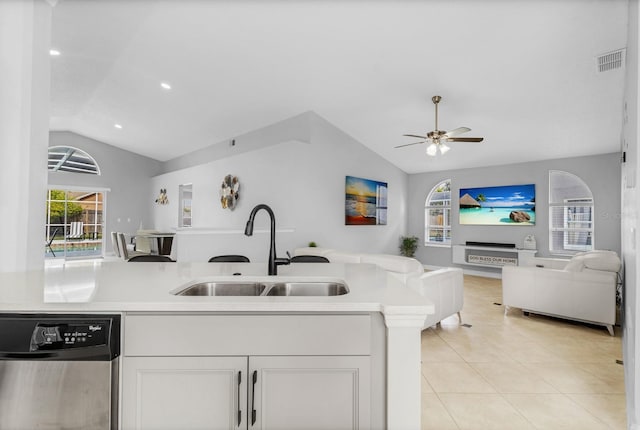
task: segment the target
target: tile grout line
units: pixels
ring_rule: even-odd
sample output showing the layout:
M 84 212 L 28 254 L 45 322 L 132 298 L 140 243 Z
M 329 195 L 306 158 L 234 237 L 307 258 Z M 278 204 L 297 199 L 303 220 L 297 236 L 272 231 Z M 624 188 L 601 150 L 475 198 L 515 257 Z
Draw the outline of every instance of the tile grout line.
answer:
M 589 404 L 598 400 L 597 396 L 625 396 L 616 389 L 619 381 L 614 368 L 608 366 L 599 373 L 597 364 L 608 363 L 607 356 L 618 356 L 619 340 L 603 338 L 580 326 L 569 326 L 560 321 L 541 318 L 527 318 L 517 315 L 505 316 L 503 307 L 485 306 L 488 300 L 500 302 L 495 291 L 501 291 L 501 285 L 493 286 L 488 283 L 481 285 L 483 280 L 475 280 L 471 283 L 465 282 L 466 291 L 475 290 L 465 298 L 465 309 L 473 308 L 464 313 L 468 316 L 464 322 L 473 324 L 472 333 L 446 323 L 436 329 L 430 328 L 434 337 L 456 355 L 443 354 L 445 358 L 454 357 L 473 370 L 473 378 L 479 376 L 478 381 L 484 381 L 527 425 L 539 430 L 550 430 L 540 428 L 524 414 L 528 409 L 521 410 L 509 400 L 509 395 L 540 396 L 558 396 L 569 404 L 589 421 L 608 429 L 617 429 L 616 425 L 620 421 L 618 400 L 608 400 L 613 408 L 588 409 Z M 490 380 L 492 373 L 500 370 L 487 367 L 487 376 L 479 371 L 483 363 L 496 363 L 497 355 L 504 355 L 510 363 L 535 374 L 536 379 L 544 383 L 542 390 L 552 390 L 556 392 L 507 392 L 509 381 L 499 384 L 500 379 Z M 436 390 L 422 369 L 421 375 L 458 429 L 466 422 L 459 422 L 442 398 L 446 395 L 476 395 L 481 393 L 459 393 Z M 539 373 L 535 367 L 545 368 L 545 364 L 558 365 L 557 371 L 564 375 L 563 366 L 576 370 L 575 380 L 562 378 L 557 380 L 552 377 L 553 373 Z M 522 350 L 520 354 L 510 354 L 508 348 L 502 348 L 510 336 L 525 341 L 525 346 L 513 346 Z M 532 357 L 541 361 L 528 361 L 527 349 L 532 346 L 543 353 Z M 596 349 L 592 351 L 587 347 L 572 349 L 573 344 L 584 343 Z M 431 367 L 451 362 L 439 359 L 431 363 Z M 500 336 L 492 343 L 491 330 L 498 331 Z M 574 400 L 571 395 L 595 397 Z M 453 387 L 457 392 L 461 389 L 458 381 Z M 502 318 L 495 316 L 495 310 L 500 310 Z M 525 398 L 511 397 L 521 403 Z M 525 390 L 526 386 L 520 385 L 517 391 Z M 485 351 L 483 344 L 489 346 L 489 350 Z M 564 391 L 574 391 L 577 386 L 578 392 L 573 393 Z M 492 354 L 492 346 L 498 349 Z M 462 414 L 459 419 L 468 419 Z M 571 374 L 567 372 L 567 378 L 572 378 Z M 610 414 L 610 410 L 615 411 L 615 415 Z M 475 360 L 469 362 L 465 357 Z M 520 384 L 528 381 L 524 378 Z M 500 391 L 501 385 L 506 391 Z M 560 346 L 557 350 L 552 345 Z M 449 403 L 455 399 L 449 398 Z M 609 393 L 610 388 L 615 392 Z

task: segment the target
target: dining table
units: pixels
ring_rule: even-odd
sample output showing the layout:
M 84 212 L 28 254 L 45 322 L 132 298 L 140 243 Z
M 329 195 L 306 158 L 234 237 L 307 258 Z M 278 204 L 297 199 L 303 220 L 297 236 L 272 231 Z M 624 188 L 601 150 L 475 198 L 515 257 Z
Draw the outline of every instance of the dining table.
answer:
M 143 233 L 137 233 L 135 236 L 136 240 L 139 238 L 144 238 L 156 243 L 157 253 L 159 255 L 170 255 L 172 247 L 173 239 L 176 233 L 170 232 L 147 232 Z

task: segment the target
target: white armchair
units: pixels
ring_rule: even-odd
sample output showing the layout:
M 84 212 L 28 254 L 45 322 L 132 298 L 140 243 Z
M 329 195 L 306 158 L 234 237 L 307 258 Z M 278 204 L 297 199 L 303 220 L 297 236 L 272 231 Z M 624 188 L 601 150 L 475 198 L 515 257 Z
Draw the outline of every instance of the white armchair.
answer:
M 435 314 L 427 316 L 424 325 L 424 329 L 428 328 L 453 314 L 457 314 L 459 323 L 462 323 L 460 312 L 462 310 L 464 301 L 463 292 L 464 279 L 462 269 L 458 268 L 443 268 L 437 270 L 425 273 L 417 277 L 413 277 L 408 280 L 407 285 L 423 296 L 431 300 L 435 306 Z
M 564 268 L 552 269 L 541 267 L 504 266 L 502 270 L 503 303 L 506 311 L 510 307 L 516 307 L 526 311 L 596 324 L 605 326 L 611 335 L 614 335 L 613 327 L 616 319 L 616 291 L 621 263 L 616 253 L 611 251 L 592 251 L 578 254 L 568 261 Z

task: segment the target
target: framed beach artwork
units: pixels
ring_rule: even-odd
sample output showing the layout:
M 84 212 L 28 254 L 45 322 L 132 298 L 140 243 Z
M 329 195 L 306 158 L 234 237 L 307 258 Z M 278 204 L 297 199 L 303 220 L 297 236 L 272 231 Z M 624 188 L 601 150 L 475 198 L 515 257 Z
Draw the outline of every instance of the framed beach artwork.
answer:
M 350 176 L 346 176 L 345 187 L 345 225 L 387 225 L 387 183 Z
M 459 220 L 461 225 L 535 225 L 536 216 L 535 211 L 535 184 L 526 184 L 524 185 L 515 185 L 472 188 L 460 188 L 459 193 Z

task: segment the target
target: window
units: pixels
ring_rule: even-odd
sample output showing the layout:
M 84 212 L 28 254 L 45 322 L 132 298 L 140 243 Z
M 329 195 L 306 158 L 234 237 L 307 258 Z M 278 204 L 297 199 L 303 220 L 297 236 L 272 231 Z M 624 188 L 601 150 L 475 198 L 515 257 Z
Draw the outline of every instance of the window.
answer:
M 439 183 L 432 189 L 427 198 L 425 204 L 425 245 L 436 245 L 451 246 L 451 205 L 450 178 Z
M 179 227 L 192 227 L 192 184 L 183 184 L 179 186 Z
M 48 170 L 90 174 L 99 175 L 100 171 L 99 167 L 93 157 L 81 150 L 76 148 L 64 146 L 53 146 L 48 149 Z
M 570 255 L 582 251 L 594 250 L 594 198 L 589 188 L 578 176 L 562 171 L 549 171 L 549 248 L 552 253 Z
M 49 189 L 47 193 L 46 210 L 45 241 L 48 245 L 45 250 L 45 258 L 94 258 L 102 256 L 104 223 L 103 217 L 105 201 L 105 195 L 104 190 L 81 190 Z

